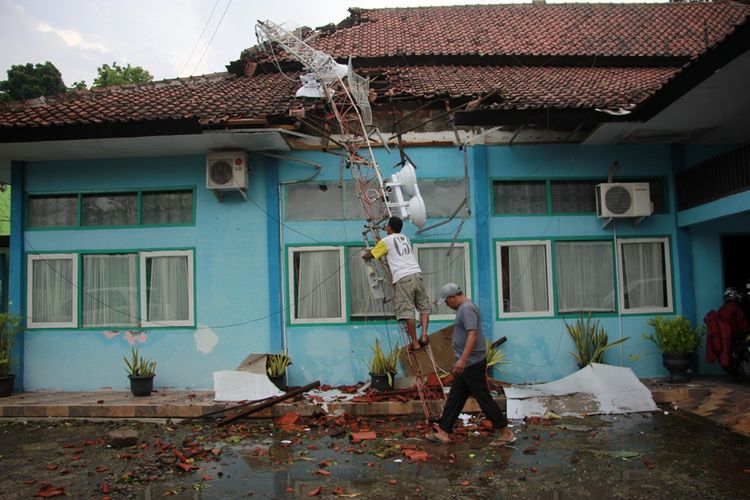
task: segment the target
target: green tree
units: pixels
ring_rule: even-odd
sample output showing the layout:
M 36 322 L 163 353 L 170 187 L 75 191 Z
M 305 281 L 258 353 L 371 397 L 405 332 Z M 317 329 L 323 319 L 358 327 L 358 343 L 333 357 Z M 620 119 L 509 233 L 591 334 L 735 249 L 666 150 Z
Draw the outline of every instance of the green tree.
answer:
M 0 101 L 31 99 L 43 96 L 47 96 L 65 92 L 66 88 L 59 70 L 51 62 L 47 61 L 43 64 L 36 64 L 28 63 L 24 65 L 13 65 L 7 72 L 8 79 L 0 82 Z
M 114 61 L 111 66 L 106 63 L 97 69 L 98 76 L 95 79 L 91 88 L 99 88 L 118 85 L 134 83 L 146 83 L 153 80 L 152 75 L 146 70 L 139 66 L 132 67 L 129 63 L 124 67 L 120 66 Z
M 87 88 L 86 82 L 83 80 L 75 82 L 73 84 L 68 87 L 68 91 L 71 91 L 86 90 Z

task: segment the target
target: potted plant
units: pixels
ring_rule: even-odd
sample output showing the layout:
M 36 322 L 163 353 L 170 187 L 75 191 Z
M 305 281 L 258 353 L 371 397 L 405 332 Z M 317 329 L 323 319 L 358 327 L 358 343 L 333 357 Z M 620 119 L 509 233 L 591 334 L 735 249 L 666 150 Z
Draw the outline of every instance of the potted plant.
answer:
M 18 332 L 22 317 L 12 313 L 0 313 L 0 397 L 6 397 L 11 395 L 14 387 L 15 375 L 10 373 L 13 362 L 12 354 L 13 342 L 15 336 Z
M 371 378 L 371 387 L 376 390 L 383 391 L 393 390 L 393 383 L 394 377 L 397 372 L 397 364 L 400 351 L 400 347 L 397 345 L 386 355 L 381 346 L 377 338 L 375 344 L 371 347 L 373 354 L 369 366 L 369 371 Z
M 138 397 L 145 396 L 149 396 L 153 390 L 153 381 L 157 364 L 156 360 L 149 360 L 140 356 L 138 348 L 133 346 L 131 350 L 131 355 L 130 359 L 124 356 L 123 357 L 130 382 L 131 391 L 133 395 Z
M 602 363 L 605 352 L 615 346 L 623 343 L 629 339 L 629 337 L 625 337 L 608 344 L 608 336 L 604 328 L 600 326 L 599 320 L 592 321 L 590 312 L 585 318 L 582 316 L 572 325 L 565 322 L 566 329 L 572 338 L 577 352 L 571 352 L 577 363 L 580 370 L 591 363 Z
M 662 353 L 663 363 L 669 372 L 671 382 L 682 382 L 689 381 L 689 376 L 693 362 L 693 357 L 702 344 L 702 335 L 698 329 L 694 328 L 688 319 L 678 315 L 673 318 L 666 318 L 657 316 L 649 320 L 648 324 L 653 327 L 654 332 L 648 335 L 643 332 L 643 337 L 653 342 Z
M 292 364 L 291 358 L 285 354 L 271 354 L 266 357 L 266 370 L 269 378 L 279 390 L 286 391 L 287 389 L 286 372 L 288 366 Z

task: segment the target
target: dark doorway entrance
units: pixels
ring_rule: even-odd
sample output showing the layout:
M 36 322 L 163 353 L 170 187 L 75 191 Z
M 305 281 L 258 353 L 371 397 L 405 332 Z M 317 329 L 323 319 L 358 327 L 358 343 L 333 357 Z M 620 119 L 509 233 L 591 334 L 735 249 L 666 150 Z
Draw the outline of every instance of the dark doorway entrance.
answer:
M 736 286 L 742 293 L 747 293 L 746 285 L 750 279 L 750 234 L 742 235 L 728 235 L 722 236 L 722 251 L 724 287 Z

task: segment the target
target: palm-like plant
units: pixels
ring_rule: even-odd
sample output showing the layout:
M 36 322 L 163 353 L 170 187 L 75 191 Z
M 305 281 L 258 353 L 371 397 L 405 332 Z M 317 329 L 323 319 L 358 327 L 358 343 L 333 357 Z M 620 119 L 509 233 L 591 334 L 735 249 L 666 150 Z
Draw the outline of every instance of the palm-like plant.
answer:
M 148 360 L 140 356 L 138 348 L 133 346 L 131 350 L 131 358 L 123 357 L 126 368 L 126 372 L 133 377 L 150 376 L 155 375 L 155 370 L 158 363 L 154 360 Z
M 615 346 L 621 344 L 630 338 L 625 337 L 608 344 L 608 336 L 603 327 L 599 324 L 599 320 L 592 320 L 590 312 L 588 316 L 579 318 L 573 326 L 565 321 L 565 325 L 574 342 L 576 352 L 571 352 L 571 354 L 576 360 L 579 368 L 583 368 L 591 363 L 601 363 L 605 352 Z

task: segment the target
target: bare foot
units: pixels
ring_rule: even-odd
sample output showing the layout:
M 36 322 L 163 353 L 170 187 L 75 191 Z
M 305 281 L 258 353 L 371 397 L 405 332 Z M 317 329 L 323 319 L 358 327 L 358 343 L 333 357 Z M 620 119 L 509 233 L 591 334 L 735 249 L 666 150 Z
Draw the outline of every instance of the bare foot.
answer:
M 516 437 L 514 433 L 507 426 L 502 429 L 498 438 L 490 443 L 491 446 L 503 446 L 512 443 L 516 441 Z

